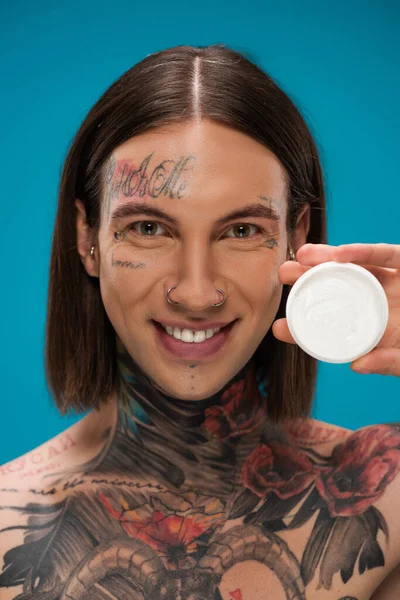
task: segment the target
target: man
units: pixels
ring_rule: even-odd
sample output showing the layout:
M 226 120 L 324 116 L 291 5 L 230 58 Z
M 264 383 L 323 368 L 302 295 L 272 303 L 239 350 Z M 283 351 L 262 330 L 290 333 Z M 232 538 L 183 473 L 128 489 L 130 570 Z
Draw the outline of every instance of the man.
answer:
M 380 347 L 352 365 L 400 376 L 399 344 L 400 248 L 387 245 L 326 246 L 324 237 L 323 188 L 318 155 L 306 126 L 288 98 L 257 68 L 225 48 L 177 48 L 149 57 L 134 67 L 106 92 L 89 114 L 69 151 L 62 179 L 53 247 L 48 316 L 47 374 L 58 405 L 65 410 L 72 406 L 97 409 L 63 434 L 3 468 L 1 484 L 3 572 L 0 576 L 0 599 L 110 598 L 262 600 L 267 599 L 395 598 L 400 532 L 396 511 L 400 482 L 400 426 L 393 424 L 363 428 L 356 433 L 308 419 L 316 364 L 293 344 L 284 317 L 286 288 L 311 266 L 331 259 L 368 265 L 380 279 L 389 300 L 390 320 Z M 76 236 L 76 252 L 71 252 L 71 236 Z

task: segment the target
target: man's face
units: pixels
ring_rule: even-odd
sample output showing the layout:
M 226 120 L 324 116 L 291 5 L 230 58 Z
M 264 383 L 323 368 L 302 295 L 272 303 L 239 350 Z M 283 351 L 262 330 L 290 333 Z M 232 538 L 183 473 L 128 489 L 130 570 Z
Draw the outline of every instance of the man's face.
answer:
M 209 121 L 201 121 L 159 128 L 132 138 L 114 151 L 106 167 L 101 221 L 95 262 L 105 309 L 118 336 L 131 356 L 155 384 L 170 396 L 190 400 L 202 399 L 216 393 L 248 362 L 272 324 L 280 303 L 282 286 L 278 278 L 278 268 L 287 258 L 288 239 L 285 226 L 287 209 L 287 187 L 285 171 L 274 154 L 251 138 L 226 126 Z M 198 330 L 214 329 L 213 322 L 230 325 L 205 341 L 187 343 L 170 337 L 160 324 Z M 228 217 L 229 213 L 246 209 L 250 204 L 258 211 L 252 216 Z M 212 307 L 223 298 L 216 288 L 224 290 L 227 299 L 220 307 Z M 172 305 L 167 302 L 166 291 L 174 285 L 169 297 L 180 304 Z M 166 216 L 151 214 L 152 209 L 162 211 Z

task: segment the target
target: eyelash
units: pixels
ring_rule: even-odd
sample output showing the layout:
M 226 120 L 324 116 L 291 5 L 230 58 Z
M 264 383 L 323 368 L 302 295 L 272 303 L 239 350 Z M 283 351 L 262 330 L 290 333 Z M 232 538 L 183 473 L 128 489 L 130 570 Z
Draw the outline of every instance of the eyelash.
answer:
M 162 237 L 159 235 L 147 235 L 137 232 L 134 228 L 134 226 L 143 223 L 148 223 L 155 224 L 163 226 L 162 224 L 156 221 L 146 220 L 142 220 L 140 221 L 136 221 L 128 225 L 122 230 L 114 233 L 115 239 L 118 239 L 116 235 L 125 233 L 127 231 L 131 231 L 132 229 L 135 233 L 141 237 L 146 237 L 150 238 L 157 237 Z M 247 223 L 238 223 L 231 226 L 228 231 L 234 227 L 241 226 L 246 226 L 253 227 L 259 230 L 259 233 L 266 233 L 264 229 L 259 226 Z M 247 239 L 251 239 L 255 236 L 244 237 L 244 238 L 229 236 L 229 238 L 234 239 L 243 240 Z

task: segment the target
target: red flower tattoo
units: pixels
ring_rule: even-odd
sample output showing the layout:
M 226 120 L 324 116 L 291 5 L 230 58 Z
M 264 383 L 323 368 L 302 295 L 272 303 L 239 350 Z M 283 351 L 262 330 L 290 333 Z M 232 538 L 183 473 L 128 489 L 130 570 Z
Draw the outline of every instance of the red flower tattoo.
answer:
M 164 511 L 155 510 L 148 504 L 144 504 L 132 509 L 121 496 L 120 501 L 122 509 L 116 509 L 105 495 L 100 493 L 99 498 L 110 514 L 121 522 L 122 528 L 131 537 L 140 539 L 156 550 L 170 568 L 182 568 L 192 566 L 190 562 L 191 556 L 198 551 L 199 539 L 203 534 L 211 530 L 221 522 L 222 515 L 221 511 L 221 503 L 217 500 L 211 501 L 207 508 L 208 514 L 203 512 L 204 507 L 186 509 L 182 511 L 175 510 L 170 512 L 166 506 Z
M 265 415 L 263 400 L 258 388 L 255 375 L 255 368 L 248 370 L 244 379 L 236 382 L 226 389 L 221 398 L 221 405 L 212 406 L 205 410 L 205 419 L 203 426 L 213 436 L 219 439 L 227 439 L 232 437 L 249 433 L 257 428 L 263 420 Z
M 331 466 L 320 468 L 316 484 L 319 494 L 327 502 L 331 516 L 353 516 L 361 513 L 368 509 L 383 493 L 399 472 L 400 468 L 400 429 L 387 425 L 378 425 L 353 433 L 344 444 L 336 446 L 333 452 Z
M 242 476 L 244 485 L 259 497 L 263 497 L 270 492 L 274 492 L 280 499 L 285 500 L 304 491 L 315 479 L 315 468 L 313 464 L 303 452 L 286 444 L 271 440 L 268 444 L 264 444 L 255 449 L 248 457 L 243 467 Z

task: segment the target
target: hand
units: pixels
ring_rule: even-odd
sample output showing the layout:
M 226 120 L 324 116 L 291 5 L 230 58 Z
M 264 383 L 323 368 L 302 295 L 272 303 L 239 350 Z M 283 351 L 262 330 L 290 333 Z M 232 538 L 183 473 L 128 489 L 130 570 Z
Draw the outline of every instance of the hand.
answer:
M 279 269 L 279 279 L 284 284 L 293 285 L 298 278 L 313 266 L 330 261 L 355 263 L 367 269 L 378 279 L 385 291 L 389 306 L 389 320 L 384 335 L 378 345 L 374 349 L 364 356 L 351 363 L 351 368 L 356 372 L 400 376 L 400 245 L 380 244 L 364 244 L 358 243 L 335 246 L 320 244 L 306 244 L 299 249 L 296 256 L 296 260 L 283 263 Z M 283 318 L 275 321 L 272 328 L 274 334 L 277 339 L 289 343 L 296 343 L 288 330 L 287 320 Z

